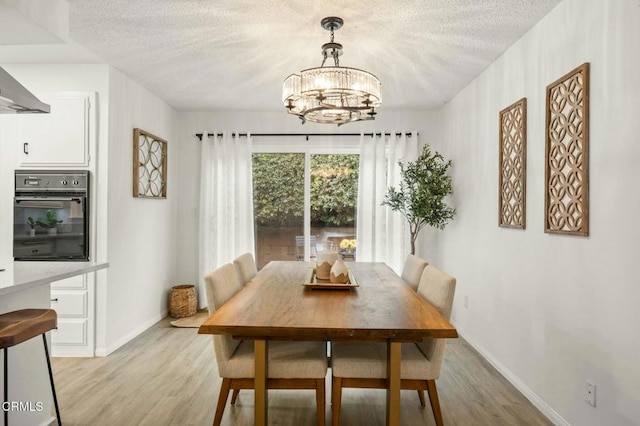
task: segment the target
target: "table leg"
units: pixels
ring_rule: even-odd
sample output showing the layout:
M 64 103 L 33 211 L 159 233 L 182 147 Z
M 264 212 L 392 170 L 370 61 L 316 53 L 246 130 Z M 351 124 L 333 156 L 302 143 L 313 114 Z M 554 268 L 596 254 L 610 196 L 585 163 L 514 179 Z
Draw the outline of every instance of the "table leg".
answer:
M 257 426 L 266 426 L 268 417 L 267 390 L 268 353 L 268 341 L 264 340 L 254 340 L 255 372 L 254 385 L 255 391 L 254 424 Z
M 390 426 L 400 426 L 400 399 L 401 377 L 401 342 L 388 341 L 387 344 L 387 375 L 388 379 L 387 400 L 387 420 L 386 424 Z

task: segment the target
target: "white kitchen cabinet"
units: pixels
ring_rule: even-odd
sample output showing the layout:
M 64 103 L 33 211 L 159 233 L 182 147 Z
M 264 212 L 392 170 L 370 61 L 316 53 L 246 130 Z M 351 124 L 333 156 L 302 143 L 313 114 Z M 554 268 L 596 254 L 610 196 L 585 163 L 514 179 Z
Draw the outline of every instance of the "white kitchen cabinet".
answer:
M 94 272 L 57 281 L 51 282 L 51 307 L 58 313 L 58 328 L 52 331 L 52 357 L 93 357 L 95 350 L 94 326 L 95 322 L 94 305 Z
M 21 115 L 19 148 L 22 152 L 21 166 L 28 167 L 88 167 L 90 160 L 90 147 L 95 134 L 95 92 L 51 92 L 37 94 L 38 98 L 51 106 L 51 112 L 47 114 L 25 114 Z

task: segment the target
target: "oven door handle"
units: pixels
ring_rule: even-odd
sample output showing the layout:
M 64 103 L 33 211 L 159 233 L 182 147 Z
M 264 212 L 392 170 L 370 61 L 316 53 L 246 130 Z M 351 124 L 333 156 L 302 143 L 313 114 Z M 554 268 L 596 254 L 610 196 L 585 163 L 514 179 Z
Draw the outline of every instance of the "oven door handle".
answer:
M 22 201 L 72 201 L 81 204 L 83 201 L 81 197 L 15 197 L 15 202 L 18 203 Z

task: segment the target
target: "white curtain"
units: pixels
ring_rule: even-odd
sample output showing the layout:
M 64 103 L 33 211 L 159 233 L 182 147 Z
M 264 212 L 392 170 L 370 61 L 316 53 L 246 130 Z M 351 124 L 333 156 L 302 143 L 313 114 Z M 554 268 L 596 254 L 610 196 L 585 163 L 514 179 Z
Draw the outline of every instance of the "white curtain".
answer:
M 398 187 L 401 180 L 398 162 L 416 161 L 417 157 L 417 132 L 413 131 L 410 139 L 406 134 L 393 131 L 386 137 L 384 132 L 376 134 L 372 137 L 362 135 L 360 145 L 360 158 L 358 192 L 357 239 L 358 261 L 385 262 L 397 272 L 401 272 L 406 257 L 410 251 L 410 240 L 409 227 L 401 213 L 392 211 L 388 206 L 382 206 L 388 187 Z
M 203 276 L 240 255 L 248 251 L 255 256 L 253 206 L 252 171 L 252 141 L 249 133 L 245 138 L 226 132 L 222 132 L 222 137 L 218 136 L 207 137 L 207 132 L 203 132 L 201 160 L 199 248 L 200 305 L 206 304 L 205 290 Z

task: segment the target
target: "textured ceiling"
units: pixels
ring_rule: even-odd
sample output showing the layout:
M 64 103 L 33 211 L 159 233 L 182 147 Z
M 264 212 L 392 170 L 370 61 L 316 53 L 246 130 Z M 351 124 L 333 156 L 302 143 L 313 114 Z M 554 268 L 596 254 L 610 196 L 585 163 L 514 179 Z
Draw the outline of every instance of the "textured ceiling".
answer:
M 364 69 L 378 76 L 382 82 L 383 108 L 438 108 L 462 89 L 554 7 L 559 0 L 254 0 L 68 0 L 70 12 L 70 35 L 73 40 L 101 57 L 180 110 L 241 109 L 281 109 L 281 85 L 285 76 L 303 69 L 321 65 L 320 47 L 329 40 L 329 33 L 321 28 L 320 20 L 327 16 L 340 16 L 346 23 L 335 35 L 335 40 L 345 47 L 339 65 Z

